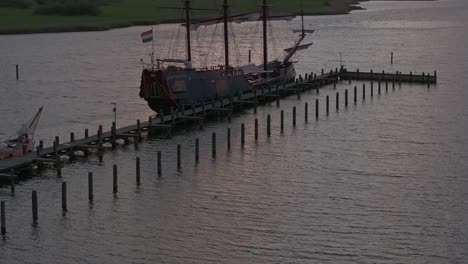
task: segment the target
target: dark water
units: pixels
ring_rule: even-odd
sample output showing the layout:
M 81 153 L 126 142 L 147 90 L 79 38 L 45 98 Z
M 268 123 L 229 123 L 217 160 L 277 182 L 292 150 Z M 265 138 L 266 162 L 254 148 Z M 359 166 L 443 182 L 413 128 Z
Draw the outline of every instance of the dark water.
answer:
M 318 96 L 313 92 L 303 94 L 300 101 L 293 97 L 283 100 L 279 109 L 274 104 L 261 107 L 256 115 L 249 111 L 228 121 L 207 124 L 204 129 L 179 133 L 170 140 L 147 140 L 136 152 L 129 146 L 106 154 L 104 164 L 99 165 L 95 158 L 65 166 L 62 170 L 69 189 L 69 213 L 62 218 L 60 200 L 61 179 L 57 179 L 52 171 L 19 185 L 15 196 L 10 196 L 8 189 L 0 189 L 0 199 L 7 202 L 7 238 L 0 243 L 0 263 L 385 263 L 466 263 L 468 259 L 468 113 L 466 75 L 468 57 L 466 36 L 468 5 L 464 0 L 430 2 L 372 2 L 361 4 L 368 9 L 345 16 L 310 17 L 305 21 L 318 32 L 311 38 L 316 44 L 298 58 L 297 69 L 301 73 L 339 66 L 339 52 L 346 67 L 392 71 L 438 72 L 439 84 L 430 88 L 405 84 L 373 98 L 368 93 L 366 101 L 324 115 L 324 97 L 336 95 L 333 87 L 325 88 Z M 45 105 L 46 112 L 37 137 L 50 141 L 55 134 L 65 137 L 70 131 L 78 131 L 112 123 L 112 101 L 118 101 L 118 124 L 128 124 L 152 114 L 136 94 L 141 65 L 139 61 L 149 49 L 139 43 L 138 34 L 148 27 L 136 27 L 106 32 L 0 36 L 1 136 L 7 136 L 40 105 Z M 303 104 L 309 101 L 311 110 L 316 97 L 321 101 L 321 118 L 304 125 Z M 39 191 L 39 227 L 31 226 L 30 190 Z M 160 26 L 156 52 L 162 53 L 174 26 Z M 87 200 L 87 171 L 95 173 L 95 203 L 89 207 Z M 112 164 L 119 164 L 119 193 L 116 200 L 112 194 Z M 135 187 L 134 159 L 138 155 L 142 160 L 142 187 Z M 275 35 L 277 47 L 289 42 L 292 35 L 285 25 L 278 25 L 284 29 Z M 215 161 L 210 158 L 211 132 L 218 132 L 218 154 Z M 197 136 L 201 141 L 201 163 L 194 167 L 193 142 Z M 178 142 L 183 146 L 182 172 L 176 170 L 175 153 Z M 156 153 L 163 151 L 163 178 L 156 178 Z M 265 135 L 266 114 L 273 115 L 273 135 L 269 140 Z M 282 108 L 287 113 L 285 134 L 279 134 L 279 113 Z M 243 121 L 247 126 L 246 147 L 240 148 L 240 125 Z M 226 127 L 233 128 L 233 148 L 226 152 Z M 254 118 L 260 119 L 260 140 L 256 143 L 253 136 Z M 293 105 L 298 107 L 298 126 L 292 129 L 291 116 Z M 22 82 L 14 81 L 14 66 L 18 62 L 21 66 Z M 239 40 L 240 54 L 245 54 L 252 40 Z M 362 83 L 338 85 L 339 93 Z M 391 50 L 395 52 L 395 65 L 389 63 Z M 244 32 L 255 34 L 255 28 L 246 28 Z M 214 50 L 221 50 L 217 41 Z M 183 51 L 180 45 L 174 53 Z

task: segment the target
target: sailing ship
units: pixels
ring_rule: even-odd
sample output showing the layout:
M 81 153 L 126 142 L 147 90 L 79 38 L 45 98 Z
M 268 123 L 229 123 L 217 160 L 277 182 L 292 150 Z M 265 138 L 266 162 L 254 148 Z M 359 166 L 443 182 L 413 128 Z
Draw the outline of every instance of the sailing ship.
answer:
M 301 45 L 307 33 L 314 31 L 304 29 L 303 11 L 301 7 L 302 25 L 300 37 L 293 47 L 285 49 L 286 55 L 284 59 L 268 60 L 268 21 L 275 20 L 291 20 L 296 16 L 269 16 L 269 8 L 267 0 L 263 0 L 262 11 L 246 14 L 230 15 L 230 8 L 228 0 L 224 0 L 222 7 L 224 16 L 218 18 L 195 22 L 191 22 L 191 11 L 197 8 L 192 8 L 190 0 L 184 0 L 185 17 L 186 39 L 186 60 L 172 59 L 157 59 L 158 64 L 154 65 L 154 57 L 151 64 L 144 68 L 141 76 L 140 97 L 147 101 L 150 108 L 158 113 L 165 112 L 171 109 L 182 109 L 193 105 L 197 106 L 218 99 L 237 96 L 243 93 L 250 92 L 254 89 L 266 88 L 294 81 L 296 76 L 294 65 L 291 60 L 296 51 L 308 48 L 312 43 Z M 231 65 L 229 59 L 230 44 L 229 40 L 228 23 L 240 23 L 250 21 L 263 21 L 263 65 L 257 65 L 250 63 L 236 68 Z M 219 23 L 224 23 L 224 65 L 208 68 L 192 68 L 191 31 L 203 26 L 213 25 Z M 174 66 L 160 67 L 160 63 L 176 63 L 181 66 Z M 154 45 L 152 56 L 154 55 Z
M 16 135 L 5 141 L 0 143 L 0 160 L 21 156 L 28 152 L 32 152 L 34 149 L 34 135 L 38 125 L 43 109 L 41 106 L 38 111 L 27 123 L 22 125 L 17 131 Z

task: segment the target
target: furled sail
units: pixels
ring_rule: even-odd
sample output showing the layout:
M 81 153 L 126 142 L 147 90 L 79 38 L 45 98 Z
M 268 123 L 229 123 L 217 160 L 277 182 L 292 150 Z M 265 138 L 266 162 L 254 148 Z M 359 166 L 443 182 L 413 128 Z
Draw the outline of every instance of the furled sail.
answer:
M 248 13 L 240 14 L 229 16 L 228 21 L 232 23 L 238 23 L 249 22 L 260 21 L 263 19 L 262 14 L 262 12 L 251 12 L 253 13 Z M 209 26 L 224 22 L 224 17 L 217 17 L 219 18 L 210 19 L 197 22 L 192 22 L 190 26 L 191 26 L 191 30 L 196 30 L 201 27 L 204 26 Z M 277 16 L 269 17 L 269 21 L 270 20 L 291 21 L 296 17 L 292 15 L 288 15 L 286 16 Z M 186 23 L 181 25 L 186 26 Z

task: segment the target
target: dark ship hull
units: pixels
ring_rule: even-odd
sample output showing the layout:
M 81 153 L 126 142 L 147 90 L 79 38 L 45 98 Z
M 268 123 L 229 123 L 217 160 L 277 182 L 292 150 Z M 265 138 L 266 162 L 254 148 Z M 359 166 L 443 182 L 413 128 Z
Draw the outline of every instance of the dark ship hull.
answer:
M 261 87 L 267 88 L 274 85 L 287 82 L 294 80 L 296 75 L 293 63 L 283 64 L 278 61 L 268 63 L 266 72 L 261 71 L 258 67 L 251 65 L 226 70 L 224 69 L 201 70 L 172 67 L 165 69 L 155 69 L 149 68 L 143 70 L 140 89 L 140 97 L 146 100 L 150 108 L 157 112 L 163 111 L 165 112 L 172 108 L 177 109 L 198 105 L 215 100 L 237 96 L 243 93 L 248 92 Z

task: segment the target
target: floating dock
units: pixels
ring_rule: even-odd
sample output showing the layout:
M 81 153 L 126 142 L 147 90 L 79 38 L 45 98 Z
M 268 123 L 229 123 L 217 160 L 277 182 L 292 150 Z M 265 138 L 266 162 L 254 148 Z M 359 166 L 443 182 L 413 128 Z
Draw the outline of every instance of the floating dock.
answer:
M 171 111 L 171 113 L 162 113 L 156 118 L 149 117 L 148 121 L 141 122 L 137 120 L 136 124 L 116 129 L 115 122 L 112 126 L 110 131 L 104 132 L 101 125 L 95 135 L 89 136 L 89 130 L 85 128 L 85 137 L 81 139 L 75 139 L 73 131 L 68 142 L 60 143 L 59 136 L 55 138 L 53 147 L 44 148 L 42 141 L 34 152 L 28 152 L 21 156 L 0 161 L 0 182 L 11 182 L 15 175 L 24 170 L 30 169 L 36 166 L 40 169 L 45 164 L 54 164 L 60 174 L 61 156 L 67 156 L 74 160 L 76 151 L 82 151 L 86 158 L 91 152 L 97 153 L 101 162 L 104 151 L 103 144 L 107 143 L 115 147 L 117 140 L 123 140 L 128 143 L 131 138 L 137 148 L 143 132 L 162 131 L 170 135 L 172 129 L 178 125 L 188 122 L 197 122 L 201 124 L 208 115 L 216 114 L 230 117 L 233 111 L 240 108 L 249 107 L 255 107 L 262 102 L 277 101 L 278 106 L 280 98 L 293 94 L 300 96 L 300 93 L 306 90 L 316 89 L 318 93 L 321 87 L 331 84 L 336 86 L 337 82 L 347 80 L 362 80 L 374 82 L 392 82 L 393 86 L 397 82 L 419 83 L 428 85 L 437 83 L 437 72 L 432 75 L 423 73 L 419 75 L 411 73 L 405 74 L 398 72 L 394 73 L 376 72 L 372 71 L 367 72 L 341 70 L 335 69 L 328 72 L 321 71 L 319 75 L 311 73 L 304 76 L 300 76 L 293 82 L 279 84 L 273 87 L 256 89 L 230 97 L 219 98 L 205 102 L 201 105 L 184 106 L 182 111 Z

